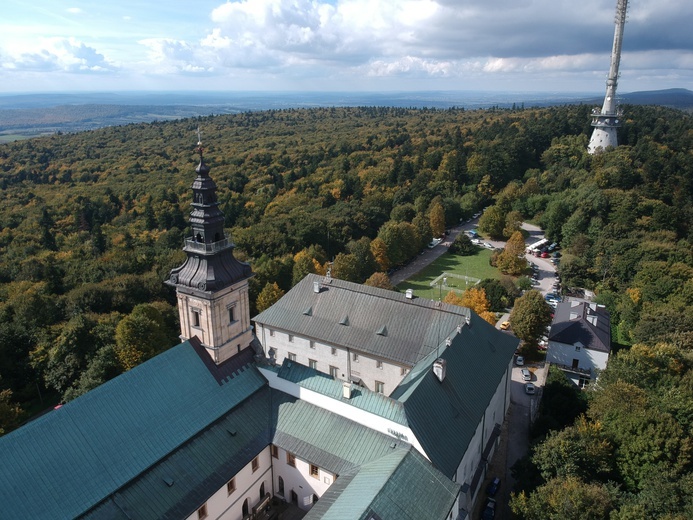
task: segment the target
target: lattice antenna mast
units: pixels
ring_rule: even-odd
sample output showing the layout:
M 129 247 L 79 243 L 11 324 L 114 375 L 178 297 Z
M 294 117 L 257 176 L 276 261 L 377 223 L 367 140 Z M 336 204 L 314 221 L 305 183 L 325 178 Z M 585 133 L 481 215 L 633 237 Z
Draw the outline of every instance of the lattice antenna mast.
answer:
M 617 0 L 614 37 L 609 74 L 606 84 L 606 92 L 604 101 L 601 111 L 596 107 L 592 112 L 592 125 L 594 129 L 587 151 L 592 154 L 605 149 L 610 146 L 618 147 L 617 134 L 617 128 L 621 126 L 622 112 L 616 107 L 616 91 L 618 79 L 624 28 L 627 14 L 628 0 Z

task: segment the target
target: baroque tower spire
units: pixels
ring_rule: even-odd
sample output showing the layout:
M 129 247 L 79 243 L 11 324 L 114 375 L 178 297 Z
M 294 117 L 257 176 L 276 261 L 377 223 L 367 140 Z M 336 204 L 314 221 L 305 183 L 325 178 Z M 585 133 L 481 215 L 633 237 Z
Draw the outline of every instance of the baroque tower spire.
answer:
M 186 340 L 196 337 L 218 365 L 249 346 L 253 338 L 251 330 L 248 291 L 248 281 L 253 275 L 249 264 L 238 261 L 233 254 L 234 244 L 224 233 L 224 216 L 218 205 L 216 193 L 217 186 L 209 175 L 210 169 L 204 162 L 203 149 L 198 127 L 198 144 L 199 164 L 195 170 L 197 175 L 191 187 L 193 195 L 189 220 L 193 235 L 186 238 L 184 248 L 187 258 L 183 265 L 172 269 L 165 283 L 176 288 L 181 328 L 181 339 Z
M 606 84 L 606 93 L 601 111 L 596 107 L 592 112 L 592 125 L 594 129 L 588 147 L 588 153 L 593 154 L 605 149 L 610 146 L 618 147 L 617 134 L 617 128 L 621 126 L 622 112 L 617 108 L 615 98 L 618 78 L 624 27 L 626 19 L 628 0 L 617 0 L 614 37 L 609 74 Z

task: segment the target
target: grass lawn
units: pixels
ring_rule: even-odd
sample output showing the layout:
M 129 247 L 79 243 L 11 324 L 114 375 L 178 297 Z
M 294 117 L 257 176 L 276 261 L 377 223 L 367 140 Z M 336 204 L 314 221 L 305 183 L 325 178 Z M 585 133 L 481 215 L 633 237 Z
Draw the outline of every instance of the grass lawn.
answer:
M 402 292 L 409 288 L 413 289 L 416 296 L 437 300 L 440 296 L 444 297 L 451 288 L 465 290 L 465 281 L 456 278 L 448 280 L 448 289 L 438 286 L 430 287 L 430 283 L 443 273 L 448 273 L 480 279 L 491 278 L 500 278 L 501 274 L 496 268 L 490 266 L 489 260 L 493 251 L 483 248 L 478 248 L 476 254 L 471 256 L 462 256 L 445 253 L 413 277 L 400 283 L 397 287 Z

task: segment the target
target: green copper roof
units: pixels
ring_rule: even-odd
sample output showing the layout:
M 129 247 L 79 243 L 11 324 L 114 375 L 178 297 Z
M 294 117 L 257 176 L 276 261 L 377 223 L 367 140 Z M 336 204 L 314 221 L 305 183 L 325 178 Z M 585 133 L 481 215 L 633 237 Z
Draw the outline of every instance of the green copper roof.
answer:
M 407 422 L 403 404 L 384 395 L 356 385 L 352 385 L 352 397 L 346 400 L 343 396 L 343 381 L 298 363 L 285 359 L 278 371 L 278 377 L 295 383 L 302 387 L 332 398 L 363 410 L 406 426 Z
M 368 520 L 374 516 L 382 520 L 444 520 L 451 511 L 460 489 L 460 485 L 450 481 L 413 448 L 393 452 L 371 463 L 366 464 L 344 476 L 340 476 L 303 519 L 308 520 Z
M 276 429 L 273 435 L 273 443 L 307 461 L 339 475 L 365 463 L 381 457 L 408 444 L 366 427 L 339 415 L 297 399 L 281 392 L 274 392 L 273 396 L 274 418 Z
M 400 384 L 390 397 L 403 403 L 409 425 L 432 463 L 446 475 L 453 476 L 497 388 L 508 369 L 519 340 L 512 336 L 499 331 L 473 313 L 470 326 L 463 327 L 460 334 L 453 336 L 450 347 L 441 346 L 440 355 L 432 353 L 420 362 Z M 446 360 L 446 377 L 441 383 L 430 368 L 436 356 Z M 497 417 L 495 422 L 502 423 L 504 417 Z
M 73 518 L 88 510 L 180 446 L 266 384 L 265 380 L 254 367 L 241 368 L 234 374 L 214 374 L 199 351 L 186 341 L 56 410 L 49 413 L 0 439 L 0 503 L 4 512 L 15 518 Z

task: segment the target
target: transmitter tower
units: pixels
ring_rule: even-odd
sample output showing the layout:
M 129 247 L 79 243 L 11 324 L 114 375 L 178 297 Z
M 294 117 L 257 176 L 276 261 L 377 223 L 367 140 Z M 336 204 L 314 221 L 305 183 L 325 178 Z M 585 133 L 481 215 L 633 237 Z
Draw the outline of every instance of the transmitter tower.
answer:
M 621 126 L 622 112 L 617 108 L 615 98 L 618 78 L 624 27 L 626 19 L 628 0 L 617 0 L 614 37 L 609 74 L 606 84 L 606 93 L 601 111 L 597 108 L 592 110 L 592 125 L 594 129 L 588 147 L 588 153 L 594 154 L 605 149 L 610 146 L 617 147 L 617 128 Z

